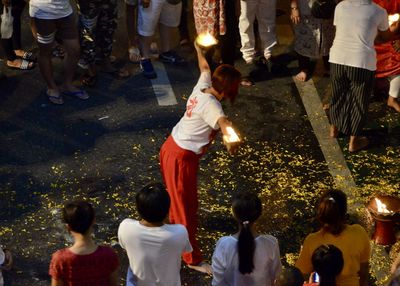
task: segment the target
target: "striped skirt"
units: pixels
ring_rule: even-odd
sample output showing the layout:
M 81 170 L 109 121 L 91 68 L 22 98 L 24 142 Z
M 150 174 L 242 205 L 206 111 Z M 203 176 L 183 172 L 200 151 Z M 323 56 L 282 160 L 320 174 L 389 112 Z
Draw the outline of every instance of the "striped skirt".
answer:
M 372 93 L 375 72 L 365 69 L 331 63 L 330 71 L 331 75 L 332 91 L 332 97 L 329 112 L 331 124 L 336 126 L 339 131 L 347 135 L 359 136 L 364 126 L 366 121 L 370 97 Z

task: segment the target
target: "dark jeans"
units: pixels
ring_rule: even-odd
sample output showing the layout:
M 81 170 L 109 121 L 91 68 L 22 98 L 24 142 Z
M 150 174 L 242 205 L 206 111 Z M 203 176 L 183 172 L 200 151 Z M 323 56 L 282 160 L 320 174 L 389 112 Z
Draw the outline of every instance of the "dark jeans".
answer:
M 7 58 L 7 60 L 12 61 L 16 59 L 16 55 L 14 51 L 15 50 L 21 49 L 22 45 L 21 44 L 21 15 L 26 4 L 25 0 L 11 0 L 11 11 L 13 18 L 13 33 L 11 38 L 7 39 L 1 39 L 1 44 Z M 3 10 L 3 5 L 0 3 L 1 14 Z
M 235 0 L 226 0 L 225 3 L 225 11 L 226 31 L 225 35 L 220 35 L 221 58 L 223 63 L 226 64 L 234 65 L 235 58 L 236 44 L 236 37 L 238 33 L 238 20 L 235 14 Z

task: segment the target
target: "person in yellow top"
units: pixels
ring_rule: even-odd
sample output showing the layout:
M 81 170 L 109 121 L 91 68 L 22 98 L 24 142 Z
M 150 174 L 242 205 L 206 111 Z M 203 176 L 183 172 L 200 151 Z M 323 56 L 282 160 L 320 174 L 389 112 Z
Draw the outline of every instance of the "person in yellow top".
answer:
M 362 226 L 357 224 L 352 225 L 346 224 L 347 202 L 347 197 L 342 191 L 334 190 L 329 190 L 321 198 L 317 211 L 317 218 L 321 225 L 321 229 L 314 233 L 309 234 L 304 241 L 299 258 L 296 263 L 296 267 L 299 268 L 304 275 L 308 275 L 313 272 L 313 268 L 311 260 L 312 254 L 321 244 L 332 244 L 341 250 L 343 254 L 344 264 L 342 272 L 337 276 L 336 285 L 345 286 L 368 286 L 369 260 L 371 250 L 370 241 L 366 232 Z

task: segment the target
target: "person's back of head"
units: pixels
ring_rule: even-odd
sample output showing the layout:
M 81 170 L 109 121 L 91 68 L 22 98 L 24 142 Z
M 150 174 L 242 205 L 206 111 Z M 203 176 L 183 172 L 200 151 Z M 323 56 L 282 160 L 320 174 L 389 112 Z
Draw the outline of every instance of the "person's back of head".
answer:
M 240 273 L 245 274 L 252 273 L 254 267 L 253 256 L 254 258 L 255 245 L 254 238 L 250 228 L 251 224 L 255 222 L 260 216 L 262 212 L 262 204 L 260 200 L 256 194 L 249 192 L 244 193 L 240 193 L 234 197 L 232 205 L 232 210 L 235 218 L 238 222 L 240 226 L 240 231 L 238 241 L 238 246 L 239 268 Z
M 317 211 L 317 220 L 321 223 L 324 230 L 335 235 L 340 234 L 344 228 L 346 219 L 347 207 L 347 198 L 346 194 L 339 190 L 329 190 L 323 194 L 320 200 L 319 205 Z
M 295 267 L 291 266 L 288 267 L 283 269 L 280 274 L 276 282 L 276 286 L 302 286 L 304 282 L 304 279 L 303 275 L 299 269 Z
M 344 261 L 342 253 L 340 249 L 335 246 L 331 244 L 325 244 L 320 246 L 313 252 L 312 257 L 312 264 L 315 272 L 317 272 L 320 278 L 319 283 L 320 286 L 336 286 L 336 276 L 340 274 L 342 270 L 344 265 Z
M 237 95 L 241 77 L 241 73 L 234 67 L 230 65 L 226 64 L 221 64 L 223 65 L 218 66 L 214 72 L 212 76 L 212 86 L 219 94 L 224 93 L 225 97 L 228 98 L 231 103 L 233 103 Z
M 168 193 L 163 185 L 159 183 L 150 183 L 142 188 L 136 195 L 136 204 L 138 212 L 141 218 L 151 223 L 159 223 L 164 221 L 168 214 L 170 206 L 170 198 Z
M 65 205 L 62 212 L 63 220 L 68 226 L 71 231 L 82 234 L 82 235 L 86 234 L 92 225 L 94 221 L 95 217 L 95 212 L 91 204 L 85 201 L 73 201 L 66 204 Z

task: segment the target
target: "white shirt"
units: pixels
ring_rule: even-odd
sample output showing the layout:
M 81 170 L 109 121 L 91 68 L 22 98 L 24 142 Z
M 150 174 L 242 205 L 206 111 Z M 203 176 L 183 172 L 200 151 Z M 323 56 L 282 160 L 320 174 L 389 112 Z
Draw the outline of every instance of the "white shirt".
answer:
M 36 18 L 43 19 L 59 19 L 68 16 L 73 13 L 72 7 L 69 0 L 29 0 L 29 15 Z
M 270 235 L 260 235 L 255 238 L 255 250 L 253 259 L 255 268 L 251 274 L 242 275 L 238 269 L 238 253 L 237 248 L 238 240 L 232 236 L 226 236 L 219 239 L 216 246 L 212 259 L 213 278 L 212 283 L 213 286 L 218 286 L 222 285 L 231 286 L 267 286 L 274 285 L 274 282 L 277 278 L 282 268 L 280 260 L 280 255 L 278 242 L 276 238 Z
M 140 286 L 153 286 L 157 285 L 170 286 L 180 286 L 181 282 L 180 278 L 181 260 L 182 253 L 192 251 L 186 228 L 182 225 L 178 224 L 165 224 L 159 227 L 147 227 L 141 224 L 136 220 L 127 218 L 121 222 L 118 232 L 119 243 L 127 252 L 131 269 L 136 279 L 135 285 Z
M 173 129 L 171 134 L 176 144 L 183 149 L 192 151 L 198 154 L 202 154 L 202 148 L 208 144 L 211 140 L 210 136 L 213 130 L 219 129 L 218 123 L 218 119 L 225 116 L 221 105 L 217 98 L 211 94 L 202 92 L 205 89 L 211 87 L 211 76 L 210 72 L 202 72 L 200 77 L 187 102 L 185 114 Z
M 336 6 L 334 18 L 334 24 L 336 27 L 336 33 L 334 41 L 330 51 L 329 61 L 332 63 L 366 69 L 372 71 L 376 71 L 376 54 L 374 46 L 374 40 L 379 30 L 384 31 L 389 28 L 388 17 L 386 10 L 367 0 L 343 0 Z

